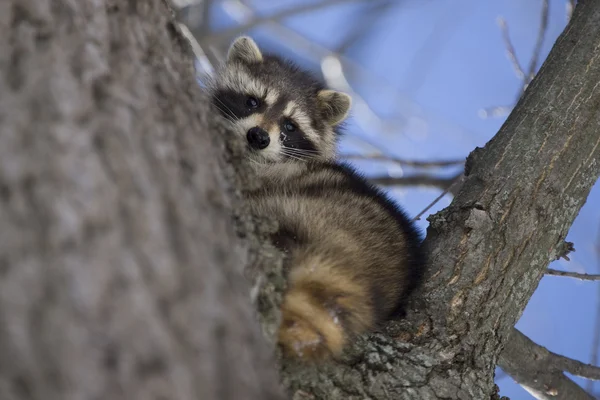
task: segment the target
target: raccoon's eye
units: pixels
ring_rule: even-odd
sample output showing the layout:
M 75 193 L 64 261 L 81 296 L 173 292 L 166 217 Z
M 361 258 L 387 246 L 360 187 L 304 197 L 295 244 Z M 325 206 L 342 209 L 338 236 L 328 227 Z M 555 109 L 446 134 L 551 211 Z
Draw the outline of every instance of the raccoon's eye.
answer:
M 249 96 L 246 101 L 246 106 L 252 109 L 254 109 L 258 108 L 260 104 L 258 100 L 254 97 L 253 96 Z
M 295 124 L 288 120 L 284 122 L 284 129 L 288 132 L 294 132 L 297 128 Z

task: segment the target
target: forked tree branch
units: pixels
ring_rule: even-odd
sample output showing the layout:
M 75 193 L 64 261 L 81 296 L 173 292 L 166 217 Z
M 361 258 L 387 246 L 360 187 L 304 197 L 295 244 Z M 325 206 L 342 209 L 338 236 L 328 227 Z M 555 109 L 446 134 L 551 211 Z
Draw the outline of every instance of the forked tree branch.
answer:
M 542 346 L 535 343 L 515 328 L 510 335 L 499 359 L 498 366 L 502 369 L 534 396 L 541 400 L 593 400 L 594 398 L 564 374 L 566 372 L 590 379 L 600 379 L 600 368 L 583 363 L 551 352 Z

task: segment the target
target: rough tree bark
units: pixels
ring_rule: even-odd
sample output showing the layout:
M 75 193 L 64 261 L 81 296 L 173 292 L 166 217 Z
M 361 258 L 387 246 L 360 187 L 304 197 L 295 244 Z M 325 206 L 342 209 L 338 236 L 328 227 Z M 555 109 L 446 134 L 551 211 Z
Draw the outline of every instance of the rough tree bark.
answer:
M 430 267 L 425 286 L 416 297 L 418 304 L 405 321 L 390 324 L 385 335 L 376 335 L 360 346 L 348 363 L 315 370 L 297 365 L 284 365 L 285 383 L 294 392 L 316 399 L 486 399 L 494 393 L 493 372 L 503 346 L 549 264 L 563 249 L 564 238 L 600 172 L 600 1 L 579 1 L 572 20 L 555 45 L 539 73 L 497 135 L 482 149 L 475 150 L 468 159 L 466 180 L 450 206 L 431 217 L 426 242 L 430 255 Z
M 90 0 L 4 0 L 0 2 L 0 366 L 0 399 L 37 399 L 280 399 L 276 375 L 248 299 L 248 286 L 241 273 L 249 255 L 232 228 L 232 191 L 218 157 L 224 145 L 218 140 L 224 131 L 208 125 L 208 107 L 199 95 L 192 62 L 172 24 L 168 8 L 161 1 Z
M 214 122 L 195 85 L 191 61 L 163 3 L 158 0 L 6 0 L 0 3 L 0 350 L 0 399 L 259 399 L 280 398 L 268 351 L 256 328 L 241 267 L 254 255 L 234 231 L 229 217 L 238 208 L 235 191 L 228 184 L 246 185 L 244 177 L 227 169 L 217 157 L 224 153 L 223 132 Z M 496 138 L 470 157 L 468 178 L 449 208 L 431 217 L 427 245 L 431 253 L 430 277 L 405 321 L 391 323 L 386 332 L 358 342 L 345 363 L 312 368 L 293 364 L 283 364 L 283 382 L 296 399 L 485 399 L 493 394 L 493 370 L 503 345 L 549 262 L 553 258 L 600 171 L 600 2 L 581 0 L 575 15 L 536 78 Z M 264 276 L 254 275 L 264 331 L 271 335 L 277 325 L 273 310 L 280 288 L 277 268 L 265 267 Z

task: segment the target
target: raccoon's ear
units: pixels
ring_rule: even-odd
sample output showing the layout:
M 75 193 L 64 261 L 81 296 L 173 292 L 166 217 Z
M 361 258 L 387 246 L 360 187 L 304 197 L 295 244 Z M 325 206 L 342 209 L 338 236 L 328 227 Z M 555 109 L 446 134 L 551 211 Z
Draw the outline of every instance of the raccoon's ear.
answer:
M 261 52 L 257 45 L 252 38 L 245 36 L 241 36 L 234 41 L 230 47 L 228 51 L 227 58 L 227 62 L 231 62 L 236 61 L 248 64 L 259 63 L 263 61 L 263 57 Z
M 352 102 L 350 96 L 345 93 L 327 89 L 318 92 L 317 96 L 322 113 L 327 123 L 333 126 L 339 124 L 348 116 Z

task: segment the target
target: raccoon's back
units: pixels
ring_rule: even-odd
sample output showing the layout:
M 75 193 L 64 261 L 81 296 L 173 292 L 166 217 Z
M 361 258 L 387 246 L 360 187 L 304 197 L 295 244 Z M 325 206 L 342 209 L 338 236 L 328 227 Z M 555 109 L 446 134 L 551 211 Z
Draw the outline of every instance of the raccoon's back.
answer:
M 328 163 L 311 163 L 299 174 L 276 184 L 266 185 L 248 197 L 255 212 L 275 218 L 279 223 L 280 230 L 274 239 L 281 249 L 292 253 L 297 249 L 308 249 L 333 257 L 345 254 L 344 259 L 351 260 L 343 266 L 347 273 L 368 283 L 374 295 L 380 301 L 387 312 L 391 312 L 396 306 L 418 283 L 422 277 L 423 258 L 420 247 L 420 236 L 404 212 L 386 196 L 348 166 Z

